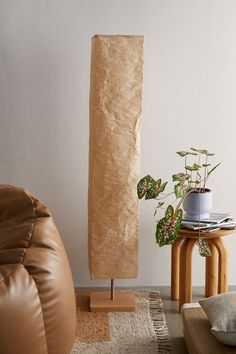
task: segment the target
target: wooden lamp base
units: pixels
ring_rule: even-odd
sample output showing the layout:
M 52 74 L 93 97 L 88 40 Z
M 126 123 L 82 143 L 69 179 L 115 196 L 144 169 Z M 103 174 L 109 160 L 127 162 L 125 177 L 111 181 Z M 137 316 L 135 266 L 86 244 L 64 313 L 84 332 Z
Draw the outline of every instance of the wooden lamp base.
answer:
M 109 291 L 103 292 L 97 291 L 99 292 L 94 292 L 90 294 L 90 308 L 91 312 L 130 312 L 135 311 L 135 296 L 133 292 L 117 291 L 116 291 L 114 299 L 111 299 L 111 294 Z

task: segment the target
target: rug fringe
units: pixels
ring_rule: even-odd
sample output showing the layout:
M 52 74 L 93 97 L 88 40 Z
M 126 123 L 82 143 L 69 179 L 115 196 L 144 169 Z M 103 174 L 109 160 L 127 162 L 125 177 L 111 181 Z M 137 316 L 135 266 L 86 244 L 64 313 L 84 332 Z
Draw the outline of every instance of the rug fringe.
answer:
M 163 311 L 163 306 L 162 301 L 160 297 L 160 292 L 156 291 L 148 291 L 147 293 L 147 297 L 148 299 L 150 316 L 153 323 L 154 328 L 158 342 L 158 353 L 170 353 L 171 351 L 171 342 L 169 336 L 169 334 L 167 325 Z

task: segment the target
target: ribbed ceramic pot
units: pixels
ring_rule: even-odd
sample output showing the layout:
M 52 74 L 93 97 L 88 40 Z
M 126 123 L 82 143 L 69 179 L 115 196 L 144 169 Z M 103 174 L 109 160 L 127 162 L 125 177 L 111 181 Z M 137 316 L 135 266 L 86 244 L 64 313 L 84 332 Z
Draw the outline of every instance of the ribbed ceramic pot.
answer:
M 207 219 L 209 217 L 209 213 L 212 207 L 212 191 L 206 188 L 204 192 L 194 191 L 188 194 L 184 200 L 183 203 L 183 208 L 185 212 L 184 218 L 188 220 L 194 220 L 194 221 Z

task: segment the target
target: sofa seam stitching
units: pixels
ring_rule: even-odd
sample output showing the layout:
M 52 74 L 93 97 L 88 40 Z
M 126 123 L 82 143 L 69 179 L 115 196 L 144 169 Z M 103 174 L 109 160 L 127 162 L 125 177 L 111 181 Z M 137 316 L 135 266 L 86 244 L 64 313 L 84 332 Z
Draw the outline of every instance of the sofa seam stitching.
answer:
M 24 248 L 24 252 L 22 256 L 21 264 L 24 264 L 24 262 L 27 250 L 30 248 L 32 241 L 32 239 L 35 227 L 36 221 L 36 209 L 34 201 L 32 197 L 30 195 L 29 197 L 33 207 L 34 215 L 34 219 L 32 227 L 30 234 L 30 236 L 28 240 L 28 247 L 26 247 Z

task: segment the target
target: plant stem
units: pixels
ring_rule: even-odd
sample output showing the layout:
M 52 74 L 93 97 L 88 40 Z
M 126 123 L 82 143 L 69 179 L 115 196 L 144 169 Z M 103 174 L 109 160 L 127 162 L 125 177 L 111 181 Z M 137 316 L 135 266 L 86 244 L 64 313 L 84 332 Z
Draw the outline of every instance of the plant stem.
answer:
M 187 155 L 185 155 L 185 173 L 188 174 L 188 172 L 186 168 L 187 164 Z M 191 187 L 191 183 L 190 182 L 191 178 L 187 180 L 188 186 Z
M 207 170 L 207 166 L 205 166 L 204 171 L 204 183 L 203 187 L 205 191 L 206 181 L 207 178 L 205 177 L 207 176 L 206 172 Z M 208 160 L 208 156 L 206 153 L 205 165 L 207 165 Z
M 156 200 L 162 200 L 166 198 L 171 195 L 176 194 L 173 192 L 166 194 L 162 197 L 160 198 L 153 198 Z
M 198 191 L 198 226 L 199 224 L 198 236 L 200 239 L 200 203 L 199 198 L 200 200 L 200 193 L 199 195 L 200 191 L 199 189 Z
M 201 160 L 201 156 L 199 153 L 198 155 L 198 165 L 200 165 Z M 200 172 L 196 171 L 196 181 L 200 180 L 199 179 L 198 173 Z M 201 189 L 200 183 L 199 186 Z M 200 178 L 201 180 L 201 177 Z
M 200 165 L 200 159 L 201 155 L 199 153 L 198 155 L 198 165 Z

